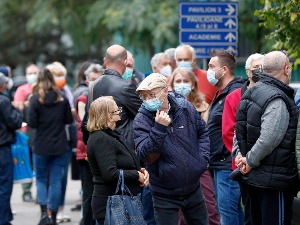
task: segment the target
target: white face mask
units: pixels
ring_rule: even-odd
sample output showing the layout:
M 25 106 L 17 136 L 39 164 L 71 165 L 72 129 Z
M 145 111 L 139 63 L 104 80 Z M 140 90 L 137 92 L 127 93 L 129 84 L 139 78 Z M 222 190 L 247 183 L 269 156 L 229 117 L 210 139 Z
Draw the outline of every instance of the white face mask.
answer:
M 10 89 L 12 89 L 14 83 L 13 82 L 12 78 L 7 78 L 9 79 L 7 88 Z
M 89 81 L 88 87 L 91 88 L 95 81 Z
M 160 73 L 166 77 L 170 76 L 172 72 L 172 67 L 169 65 L 164 66 L 161 70 L 160 68 Z
M 33 74 L 35 73 L 26 75 L 26 79 L 27 83 L 32 84 L 36 82 L 37 78 L 37 74 Z

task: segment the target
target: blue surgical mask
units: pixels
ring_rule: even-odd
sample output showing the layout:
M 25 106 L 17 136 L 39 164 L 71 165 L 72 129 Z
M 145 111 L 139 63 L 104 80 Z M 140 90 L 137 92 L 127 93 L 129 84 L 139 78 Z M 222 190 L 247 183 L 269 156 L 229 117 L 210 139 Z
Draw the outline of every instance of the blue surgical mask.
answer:
M 224 67 L 222 67 L 220 68 L 216 71 L 210 70 L 211 69 L 207 70 L 207 78 L 208 82 L 212 84 L 212 85 L 216 85 L 219 80 L 224 76 L 224 73 L 218 78 L 215 77 L 216 73 L 218 71 Z
M 126 69 L 123 74 L 122 77 L 124 80 L 131 80 L 133 74 L 133 70 L 128 68 L 127 66 Z
M 149 111 L 153 112 L 159 110 L 162 106 L 162 104 L 164 103 L 160 102 L 159 98 L 154 98 L 143 102 L 144 107 Z
M 191 85 L 188 83 L 178 83 L 177 85 L 176 83 L 174 90 L 175 88 L 175 92 L 180 94 L 184 96 L 184 97 L 188 96 L 191 91 Z
M 192 71 L 193 70 L 192 63 L 189 61 L 181 61 L 177 63 L 177 67 L 180 68 L 180 67 L 184 67 Z
M 26 74 L 26 79 L 27 83 L 32 84 L 34 84 L 36 82 L 37 78 L 37 74 L 28 74 L 27 76 Z

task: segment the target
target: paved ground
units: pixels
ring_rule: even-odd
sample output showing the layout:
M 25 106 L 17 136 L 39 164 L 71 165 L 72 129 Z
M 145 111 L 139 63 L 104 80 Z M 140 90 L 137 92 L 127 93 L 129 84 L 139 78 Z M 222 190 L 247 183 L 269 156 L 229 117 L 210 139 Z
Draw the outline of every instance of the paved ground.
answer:
M 40 208 L 38 204 L 32 203 L 26 203 L 22 201 L 22 189 L 21 184 L 14 184 L 13 192 L 11 200 L 11 204 L 12 208 L 16 213 L 14 216 L 14 220 L 12 221 L 12 225 L 37 225 L 39 221 L 40 215 Z M 65 205 L 65 213 L 71 216 L 71 222 L 65 223 L 60 223 L 63 225 L 79 225 L 80 217 L 80 212 L 77 211 L 73 212 L 69 209 L 73 208 L 80 197 L 79 195 L 80 187 L 80 181 L 74 181 L 69 178 L 68 181 L 66 196 Z M 35 181 L 32 189 L 32 193 L 36 193 Z

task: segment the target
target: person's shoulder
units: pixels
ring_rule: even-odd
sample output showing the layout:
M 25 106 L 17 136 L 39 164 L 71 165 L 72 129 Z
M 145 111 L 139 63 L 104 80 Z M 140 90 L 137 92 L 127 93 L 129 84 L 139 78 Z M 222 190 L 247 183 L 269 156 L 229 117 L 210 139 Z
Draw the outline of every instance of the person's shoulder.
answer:
M 195 75 L 205 75 L 206 76 L 207 71 L 205 70 L 203 70 L 197 67 L 195 67 L 195 72 L 194 70 Z
M 241 96 L 241 88 L 238 88 L 232 91 L 232 92 L 227 95 L 226 99 L 234 99 L 242 97 Z

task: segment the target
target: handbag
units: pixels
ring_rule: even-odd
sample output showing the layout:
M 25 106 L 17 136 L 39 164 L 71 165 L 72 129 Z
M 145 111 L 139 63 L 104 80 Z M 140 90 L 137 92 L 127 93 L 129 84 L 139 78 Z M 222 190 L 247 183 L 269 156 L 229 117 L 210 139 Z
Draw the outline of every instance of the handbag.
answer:
M 14 163 L 14 183 L 28 183 L 32 181 L 33 176 L 33 172 L 31 167 L 30 160 L 29 149 L 27 144 L 28 138 L 28 136 L 18 131 L 16 131 L 16 141 L 15 143 L 11 145 L 11 149 Z
M 104 225 L 147 225 L 143 218 L 142 211 L 141 194 L 136 195 L 138 196 L 133 196 L 128 188 L 124 183 L 124 179 L 123 170 L 120 170 L 119 178 L 118 181 L 115 193 L 116 194 L 112 196 L 108 196 Z M 121 195 L 117 194 L 121 188 Z

